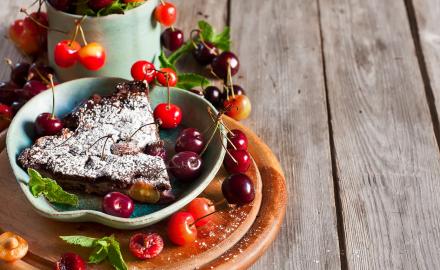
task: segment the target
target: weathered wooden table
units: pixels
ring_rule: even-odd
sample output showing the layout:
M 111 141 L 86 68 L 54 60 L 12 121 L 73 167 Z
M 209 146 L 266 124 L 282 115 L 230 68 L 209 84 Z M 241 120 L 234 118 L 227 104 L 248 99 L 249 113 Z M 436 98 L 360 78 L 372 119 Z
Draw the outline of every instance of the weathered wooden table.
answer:
M 245 123 L 259 133 L 278 155 L 284 167 L 289 187 L 289 204 L 285 223 L 277 240 L 265 255 L 255 265 L 252 269 L 440 269 L 440 156 L 439 152 L 440 64 L 440 2 L 436 0 L 319 0 L 315 1 L 297 0 L 258 1 L 254 0 L 176 0 L 181 11 L 177 26 L 187 32 L 194 27 L 199 19 L 206 19 L 219 28 L 230 24 L 234 41 L 233 48 L 240 58 L 242 65 L 237 82 L 245 88 L 253 103 L 253 115 Z M 0 10 L 2 31 L 18 14 L 17 8 L 30 0 L 4 1 Z M 11 43 L 5 40 L 0 43 L 0 55 L 9 57 L 15 60 L 19 58 Z M 1 71 L 0 78 L 6 78 L 10 72 L 5 66 Z

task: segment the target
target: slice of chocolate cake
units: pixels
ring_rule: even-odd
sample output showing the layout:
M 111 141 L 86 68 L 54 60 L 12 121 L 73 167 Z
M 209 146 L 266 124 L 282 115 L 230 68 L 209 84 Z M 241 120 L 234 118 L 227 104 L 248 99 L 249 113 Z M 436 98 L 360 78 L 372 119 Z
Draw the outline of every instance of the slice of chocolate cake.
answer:
M 38 139 L 31 147 L 24 150 L 17 159 L 25 169 L 30 168 L 36 169 L 43 175 L 56 180 L 64 189 L 82 191 L 88 193 L 105 194 L 112 191 L 119 191 L 128 194 L 128 189 L 136 182 L 141 181 L 149 184 L 160 192 L 167 190 L 171 188 L 164 160 L 160 157 L 146 154 L 148 148 L 155 147 L 162 145 L 154 119 L 148 96 L 148 90 L 142 82 L 130 82 L 117 85 L 115 94 L 107 97 L 94 96 L 81 105 L 77 109 L 64 119 L 66 126 L 59 135 L 42 137 Z

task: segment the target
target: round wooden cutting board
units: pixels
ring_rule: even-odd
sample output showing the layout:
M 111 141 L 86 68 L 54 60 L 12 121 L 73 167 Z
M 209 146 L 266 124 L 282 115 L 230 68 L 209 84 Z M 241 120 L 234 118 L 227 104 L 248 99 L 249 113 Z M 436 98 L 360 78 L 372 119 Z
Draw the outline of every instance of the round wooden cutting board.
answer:
M 124 231 L 112 229 L 99 224 L 85 223 L 62 223 L 53 221 L 40 216 L 34 211 L 19 190 L 10 170 L 6 156 L 4 152 L 0 155 L 0 183 L 4 195 L 0 197 L 0 202 L 3 206 L 0 210 L 0 229 L 13 231 L 21 235 L 29 241 L 30 251 L 23 260 L 12 264 L 0 264 L 0 269 L 51 269 L 54 263 L 62 253 L 69 251 L 76 252 L 87 259 L 90 250 L 69 245 L 57 237 L 61 235 L 83 235 L 97 237 L 114 234 L 121 244 L 122 251 L 130 269 L 245 269 L 253 263 L 267 248 L 274 239 L 279 230 L 284 217 L 287 196 L 284 177 L 280 165 L 268 147 L 250 130 L 228 117 L 224 117 L 225 123 L 232 129 L 238 128 L 245 132 L 249 140 L 249 150 L 255 161 L 247 173 L 253 181 L 257 189 L 256 198 L 252 204 L 234 209 L 223 204 L 217 208 L 222 210 L 214 216 L 213 221 L 208 225 L 199 229 L 197 243 L 184 247 L 177 247 L 168 241 L 166 235 L 166 221 L 157 224 L 137 231 Z M 136 260 L 129 252 L 127 248 L 130 236 L 139 231 L 148 232 L 158 232 L 165 239 L 165 248 L 160 255 L 152 259 L 144 261 Z M 221 192 L 221 182 L 227 175 L 223 168 L 201 196 L 207 197 L 217 203 L 223 199 Z M 108 264 L 104 263 L 99 265 L 89 265 L 89 269 L 111 269 Z

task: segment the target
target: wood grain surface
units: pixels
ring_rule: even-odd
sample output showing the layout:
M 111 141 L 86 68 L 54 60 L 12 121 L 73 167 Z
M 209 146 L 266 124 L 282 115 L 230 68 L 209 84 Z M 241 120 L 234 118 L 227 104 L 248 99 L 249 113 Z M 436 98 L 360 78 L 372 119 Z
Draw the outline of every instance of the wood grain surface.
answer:
M 280 236 L 264 257 L 257 262 L 253 269 L 265 269 L 269 266 L 276 266 L 280 269 L 316 269 L 325 268 L 338 269 L 340 265 L 334 193 L 327 119 L 323 69 L 322 63 L 317 1 L 301 1 L 281 0 L 274 3 L 269 1 L 239 0 L 231 2 L 231 26 L 235 50 L 241 61 L 241 70 L 236 78 L 236 83 L 242 85 L 252 100 L 253 109 L 252 116 L 245 123 L 264 139 L 280 159 L 286 175 L 290 205 Z
M 337 179 L 340 191 L 348 268 L 359 269 L 439 269 L 440 236 L 438 232 L 440 217 L 439 207 L 440 177 L 439 153 L 428 107 L 405 6 L 403 1 L 385 1 L 332 0 L 320 1 L 326 76 L 333 131 L 332 137 L 334 142 Z
M 253 113 L 244 123 L 255 131 L 279 157 L 286 175 L 289 201 L 286 217 L 279 236 L 266 254 L 251 268 L 255 270 L 282 269 L 440 269 L 439 195 L 439 153 L 438 149 L 440 102 L 440 30 L 438 22 L 440 15 L 440 4 L 438 0 L 369 0 L 318 0 L 306 1 L 280 0 L 275 2 L 258 0 L 175 0 L 180 12 L 177 27 L 183 30 L 187 36 L 199 19 L 206 19 L 218 29 L 229 24 L 233 35 L 233 50 L 241 59 L 241 72 L 233 79 L 245 88 L 252 101 Z M 31 0 L 6 1 L 0 10 L 0 17 L 3 22 L 0 32 L 3 38 L 6 25 L 19 15 L 18 8 L 30 4 Z M 0 44 L 0 58 L 21 59 L 11 44 L 5 39 Z M 189 56 L 179 66 L 185 70 L 207 71 L 198 67 Z M 9 76 L 9 69 L 0 69 L 0 78 L 5 79 Z

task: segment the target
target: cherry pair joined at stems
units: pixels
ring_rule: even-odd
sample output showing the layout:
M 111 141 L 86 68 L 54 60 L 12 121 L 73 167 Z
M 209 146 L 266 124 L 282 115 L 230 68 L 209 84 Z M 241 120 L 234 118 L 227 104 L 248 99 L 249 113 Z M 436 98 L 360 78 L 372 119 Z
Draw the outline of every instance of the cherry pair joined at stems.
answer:
M 75 29 L 72 35 L 72 38 L 68 40 L 63 40 L 56 44 L 54 51 L 54 57 L 55 63 L 59 66 L 63 68 L 68 68 L 74 65 L 79 61 L 86 69 L 94 71 L 101 69 L 104 65 L 106 60 L 106 52 L 102 45 L 96 42 L 88 43 L 85 37 L 84 31 L 81 25 L 86 16 L 83 16 L 81 20 L 77 20 L 75 24 Z M 78 34 L 80 32 L 84 46 L 82 46 L 76 40 Z

